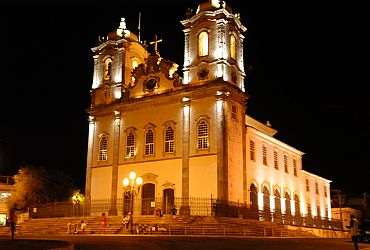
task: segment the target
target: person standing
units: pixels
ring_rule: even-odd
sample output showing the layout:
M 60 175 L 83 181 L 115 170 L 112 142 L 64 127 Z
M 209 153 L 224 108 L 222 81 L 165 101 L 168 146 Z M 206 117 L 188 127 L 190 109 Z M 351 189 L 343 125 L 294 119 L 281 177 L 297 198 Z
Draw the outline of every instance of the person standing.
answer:
M 105 233 L 106 224 L 107 220 L 106 214 L 103 212 L 100 218 L 100 234 L 101 232 Z
M 345 227 L 350 228 L 352 240 L 354 244 L 355 250 L 358 250 L 358 243 L 359 227 L 359 223 L 357 219 L 356 219 L 354 215 L 351 215 L 350 218 L 350 225 Z
M 84 234 L 87 224 L 83 221 L 81 221 L 81 228 L 82 234 Z
M 172 211 L 172 218 L 176 218 L 176 216 L 177 210 L 175 206 L 173 206 Z
M 11 235 L 11 240 L 14 240 L 15 228 L 15 221 L 13 217 L 10 221 L 10 225 Z

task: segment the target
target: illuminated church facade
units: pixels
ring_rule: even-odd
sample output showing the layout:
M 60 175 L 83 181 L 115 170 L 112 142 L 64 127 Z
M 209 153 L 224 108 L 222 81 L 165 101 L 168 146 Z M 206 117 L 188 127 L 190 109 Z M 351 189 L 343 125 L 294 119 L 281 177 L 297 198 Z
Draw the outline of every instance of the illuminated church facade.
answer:
M 245 27 L 241 22 L 238 14 L 234 14 L 224 1 L 220 6 L 219 1 L 208 1 L 199 5 L 197 10 L 182 21 L 184 36 L 184 64 L 180 75 L 177 64 L 161 57 L 158 51 L 158 39 L 153 40 L 151 53 L 138 36 L 129 31 L 123 17 L 118 28 L 109 34 L 105 40 L 93 49 L 94 69 L 89 112 L 89 129 L 85 196 L 89 202 L 99 199 L 111 199 L 110 214 L 122 214 L 115 201 L 125 196 L 122 181 L 133 170 L 143 181 L 138 197 L 143 199 L 143 205 L 145 199 L 183 197 L 212 197 L 218 200 L 243 203 L 266 211 L 308 215 L 331 218 L 330 193 L 330 181 L 302 169 L 302 157 L 304 153 L 273 137 L 277 132 L 269 123 L 264 124 L 247 115 L 248 96 L 244 87 L 245 72 L 244 68 L 243 47 Z M 192 208 L 184 206 L 179 209 L 185 214 L 192 214 Z M 148 210 L 142 209 L 134 213 L 143 214 Z

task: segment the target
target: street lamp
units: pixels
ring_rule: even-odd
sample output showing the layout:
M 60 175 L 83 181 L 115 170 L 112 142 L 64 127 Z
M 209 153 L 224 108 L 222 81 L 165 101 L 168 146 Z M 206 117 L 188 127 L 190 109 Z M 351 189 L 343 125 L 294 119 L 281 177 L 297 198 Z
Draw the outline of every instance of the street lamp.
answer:
M 133 211 L 134 201 L 134 197 L 135 197 L 139 194 L 141 185 L 143 181 L 141 177 L 137 177 L 135 171 L 131 171 L 129 174 L 129 178 L 125 177 L 123 180 L 123 185 L 126 191 L 125 190 L 125 194 L 130 198 L 131 201 L 130 208 L 131 217 L 130 215 L 130 230 L 132 231 Z

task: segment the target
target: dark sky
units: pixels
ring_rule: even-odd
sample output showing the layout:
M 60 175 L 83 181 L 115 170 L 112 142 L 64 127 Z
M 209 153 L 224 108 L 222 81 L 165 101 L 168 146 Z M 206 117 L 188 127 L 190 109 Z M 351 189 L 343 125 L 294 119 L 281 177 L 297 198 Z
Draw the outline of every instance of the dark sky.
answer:
M 250 96 L 247 113 L 261 122 L 270 121 L 273 127 L 279 131 L 275 137 L 303 152 L 303 169 L 332 180 L 332 187 L 350 193 L 370 192 L 370 146 L 369 119 L 370 115 L 369 80 L 369 3 L 335 2 L 309 1 L 300 3 L 277 1 L 273 4 L 267 2 L 256 4 L 257 1 L 228 0 L 235 13 L 240 11 L 242 23 L 249 29 L 245 32 L 244 56 L 247 72 L 246 89 Z M 74 5 L 71 1 L 54 1 L 52 5 L 47 1 L 2 3 L 0 22 L 2 62 L 0 84 L 0 175 L 14 175 L 20 166 L 28 164 L 60 169 L 73 177 L 76 187 L 83 188 L 85 179 L 88 123 L 86 109 L 89 105 L 93 71 L 93 61 L 91 48 L 95 46 L 99 35 L 105 35 L 118 27 L 121 17 L 125 17 L 128 28 L 137 34 L 138 16 L 141 11 L 141 39 L 151 41 L 156 33 L 164 41 L 157 46 L 161 56 L 183 66 L 183 33 L 180 21 L 184 19 L 187 6 L 195 9 L 200 1 L 181 0 L 163 1 L 137 1 L 136 5 L 127 5 L 127 1 L 104 1 L 98 4 L 81 1 Z

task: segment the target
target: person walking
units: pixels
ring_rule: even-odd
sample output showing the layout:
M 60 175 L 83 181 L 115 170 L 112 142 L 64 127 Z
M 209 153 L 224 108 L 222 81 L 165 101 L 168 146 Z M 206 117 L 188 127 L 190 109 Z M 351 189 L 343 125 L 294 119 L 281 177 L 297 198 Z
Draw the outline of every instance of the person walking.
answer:
M 107 220 L 106 214 L 103 212 L 100 218 L 100 234 L 101 232 L 105 233 L 106 224 Z
M 351 215 L 350 218 L 350 225 L 345 227 L 350 228 L 351 233 L 352 241 L 354 244 L 354 249 L 357 250 L 358 250 L 358 243 L 359 227 L 359 223 L 357 219 L 356 219 L 354 215 Z

